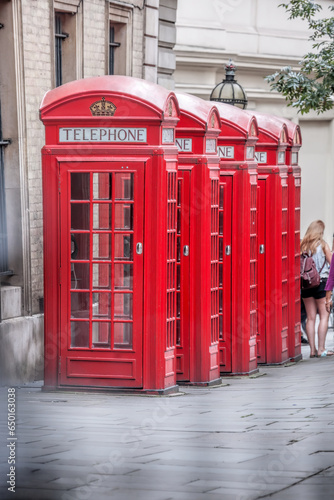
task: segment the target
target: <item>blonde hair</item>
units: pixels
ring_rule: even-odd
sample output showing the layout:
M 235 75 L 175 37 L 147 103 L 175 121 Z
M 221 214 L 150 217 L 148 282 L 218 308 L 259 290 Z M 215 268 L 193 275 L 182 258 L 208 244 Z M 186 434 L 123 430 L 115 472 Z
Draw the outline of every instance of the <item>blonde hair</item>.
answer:
M 311 253 L 311 255 L 315 254 L 317 248 L 320 244 L 324 252 L 325 248 L 325 242 L 323 238 L 325 227 L 324 222 L 320 220 L 316 220 L 311 223 L 308 227 L 304 236 L 301 242 L 301 253 Z

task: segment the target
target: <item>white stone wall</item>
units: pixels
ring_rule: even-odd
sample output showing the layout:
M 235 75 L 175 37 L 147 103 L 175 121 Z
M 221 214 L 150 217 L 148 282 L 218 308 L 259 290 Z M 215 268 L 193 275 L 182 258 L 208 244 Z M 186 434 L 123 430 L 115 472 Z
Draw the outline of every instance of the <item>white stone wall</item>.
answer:
M 298 69 L 298 62 L 310 48 L 308 37 L 307 24 L 300 20 L 289 20 L 285 10 L 278 6 L 282 0 L 213 0 L 205 2 L 198 0 L 178 0 L 177 18 L 176 69 L 174 76 L 176 89 L 208 99 L 212 90 L 225 76 L 224 66 L 231 57 L 237 67 L 236 78 L 246 91 L 248 98 L 248 108 L 285 117 L 299 123 L 304 134 L 304 143 L 299 156 L 302 173 L 301 235 L 303 235 L 309 223 L 318 218 L 323 219 L 326 225 L 326 239 L 331 242 L 334 229 L 334 180 L 332 172 L 334 163 L 333 138 L 333 128 L 334 111 L 319 116 L 315 113 L 302 116 L 286 105 L 286 101 L 278 94 L 270 92 L 270 86 L 263 78 L 284 66 L 289 65 Z M 322 16 L 327 16 L 331 13 L 327 8 L 332 2 L 325 0 L 317 0 L 323 7 Z
M 145 0 L 146 7 L 144 25 L 144 48 L 143 77 L 148 80 L 159 84 L 169 89 L 174 89 L 174 85 L 175 55 L 173 50 L 176 42 L 176 33 L 175 24 L 176 18 L 177 0 Z
M 38 380 L 42 380 L 43 376 L 44 358 L 43 315 L 33 315 L 35 316 L 17 318 L 10 320 L 6 320 L 0 323 L 0 386 L 8 386 Z
M 83 32 L 84 34 L 83 44 L 84 48 L 83 53 L 84 77 L 100 76 L 106 74 L 106 45 L 108 40 L 108 36 L 106 32 L 106 3 L 98 0 L 83 1 L 84 14 L 83 12 L 84 26 Z
M 175 24 L 176 20 L 177 0 L 160 0 L 159 13 L 158 58 L 158 78 L 157 83 L 169 89 L 174 90 L 174 73 L 176 65 L 174 48 L 176 41 L 176 33 Z
M 145 13 L 143 0 L 135 0 L 131 2 L 134 6 L 133 15 L 133 34 L 132 49 L 133 53 L 132 68 L 132 76 L 138 78 L 145 78 L 143 71 L 143 57 L 144 35 L 144 13 Z

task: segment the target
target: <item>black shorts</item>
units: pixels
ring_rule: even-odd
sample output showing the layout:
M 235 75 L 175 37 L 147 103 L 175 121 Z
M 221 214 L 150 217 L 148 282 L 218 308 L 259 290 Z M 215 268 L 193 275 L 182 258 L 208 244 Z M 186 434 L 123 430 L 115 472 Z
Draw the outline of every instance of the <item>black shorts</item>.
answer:
M 319 286 L 317 287 L 312 288 L 304 290 L 302 288 L 301 293 L 301 297 L 304 298 L 308 298 L 312 297 L 316 299 L 320 299 L 325 297 L 326 295 L 325 287 L 327 280 L 327 278 L 321 280 Z

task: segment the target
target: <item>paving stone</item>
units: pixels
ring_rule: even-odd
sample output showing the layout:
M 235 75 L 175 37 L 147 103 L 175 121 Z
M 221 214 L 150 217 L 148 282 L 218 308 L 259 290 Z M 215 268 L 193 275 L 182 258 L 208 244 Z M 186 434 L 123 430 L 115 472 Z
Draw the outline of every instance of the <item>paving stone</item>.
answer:
M 12 499 L 19 500 L 67 500 L 63 496 L 59 494 L 59 490 L 55 489 L 50 489 L 43 487 L 38 488 L 18 488 L 15 490 L 15 494 L 7 491 L 3 492 L 1 498 L 3 500 L 14 500 Z M 73 500 L 79 500 L 74 497 L 73 496 Z
M 286 367 L 261 367 L 259 372 L 267 374 L 256 378 L 228 378 L 228 386 L 216 388 L 182 388 L 184 396 L 170 398 L 73 392 L 43 393 L 40 388 L 24 387 L 17 389 L 17 490 L 14 499 L 19 500 L 102 500 L 106 499 L 119 500 L 251 500 L 261 498 L 284 500 L 296 499 L 313 500 L 332 498 L 334 481 L 334 385 L 332 381 L 334 359 L 309 360 L 307 346 L 302 350 L 308 355 L 302 362 Z M 1 430 L 0 455 L 3 462 L 0 467 L 0 499 L 7 500 L 7 492 L 4 480 L 8 471 L 6 441 L 6 415 L 2 404 L 7 393 L 0 390 L 0 422 Z

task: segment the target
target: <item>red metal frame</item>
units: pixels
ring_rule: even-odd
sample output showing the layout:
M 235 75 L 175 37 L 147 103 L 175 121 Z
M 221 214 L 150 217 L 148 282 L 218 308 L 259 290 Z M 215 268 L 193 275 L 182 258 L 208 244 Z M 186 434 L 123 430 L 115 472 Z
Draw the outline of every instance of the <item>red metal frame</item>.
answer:
M 280 364 L 288 359 L 288 306 L 289 300 L 288 261 L 288 170 L 285 157 L 288 144 L 288 131 L 286 125 L 276 117 L 254 112 L 259 126 L 259 138 L 256 148 L 258 162 L 259 196 L 260 204 L 258 208 L 258 224 L 261 236 L 265 241 L 259 241 L 259 246 L 264 245 L 264 254 L 260 261 L 261 265 L 260 272 L 264 279 L 259 282 L 259 296 L 261 300 L 259 307 L 260 314 L 265 316 L 259 322 L 258 340 L 260 347 L 260 356 L 259 363 Z
M 289 359 L 296 361 L 302 359 L 301 348 L 301 308 L 300 285 L 300 220 L 301 198 L 301 169 L 298 163 L 299 150 L 302 145 L 302 138 L 299 125 L 285 119 L 281 119 L 287 125 L 289 143 L 286 152 L 286 162 L 288 166 L 288 270 L 288 291 L 289 295 L 288 304 L 288 319 L 289 323 L 288 332 L 288 341 Z
M 135 241 L 143 241 L 143 216 L 144 166 L 142 162 L 133 163 L 126 172 L 134 175 L 133 196 L 131 200 L 118 200 L 115 191 L 115 175 L 125 174 L 121 163 L 109 158 L 93 163 L 86 157 L 69 162 L 58 158 L 60 181 L 60 205 L 61 235 L 60 260 L 62 264 L 60 271 L 61 290 L 60 307 L 60 326 L 61 362 L 66 364 L 66 369 L 60 369 L 59 380 L 61 385 L 86 385 L 109 386 L 112 379 L 113 386 L 123 386 L 126 379 L 128 387 L 142 387 L 142 358 L 143 258 L 131 249 L 132 257 L 127 260 L 117 258 L 116 245 L 119 235 L 128 234 Z M 71 174 L 86 173 L 90 179 L 89 197 L 84 200 L 71 200 Z M 89 254 L 80 258 L 69 260 L 71 235 L 79 237 L 83 234 L 90 239 Z M 108 200 L 100 199 L 101 189 L 98 197 L 93 197 L 93 176 L 97 173 L 110 175 L 111 192 Z M 88 209 L 88 229 L 71 229 L 71 211 L 75 207 Z M 116 219 L 120 208 L 132 207 L 134 221 L 130 230 L 117 230 L 121 221 Z M 109 236 L 108 255 L 104 254 L 104 258 L 99 258 L 100 252 L 107 248 L 94 249 L 94 236 Z M 88 333 L 87 338 L 79 339 L 78 346 L 71 345 L 68 325 L 79 331 L 81 335 Z M 126 318 L 120 318 L 120 306 L 125 297 L 130 298 L 131 307 Z M 94 296 L 99 296 L 102 304 L 102 314 L 95 314 L 93 302 Z M 126 278 L 119 271 L 127 267 L 133 268 L 133 276 Z M 81 304 L 87 296 L 88 302 L 76 312 L 72 302 Z M 130 336 L 128 347 L 121 337 L 122 330 Z M 94 208 L 100 209 L 98 221 L 94 220 Z M 110 222 L 100 216 L 110 214 Z M 80 286 L 80 271 L 84 267 L 81 277 L 84 284 Z M 98 341 L 93 339 L 94 332 L 98 337 Z M 117 366 L 117 374 L 112 366 Z M 75 282 L 71 280 L 74 272 Z M 75 272 L 76 266 L 79 271 Z
M 175 341 L 176 333 L 176 247 L 177 149 L 174 144 L 175 128 L 179 115 L 178 104 L 174 94 L 154 84 L 130 77 L 108 76 L 72 82 L 47 93 L 41 105 L 41 118 L 46 128 L 46 144 L 42 152 L 43 159 L 45 308 L 45 390 L 71 386 L 135 389 L 149 392 L 163 392 L 174 389 L 176 385 Z M 89 340 L 80 341 L 89 347 L 69 347 L 70 298 L 71 266 L 71 233 L 81 240 L 99 233 L 109 235 L 112 242 L 109 255 L 98 260 L 94 257 L 92 239 L 89 256 L 81 259 L 81 264 L 98 268 L 99 272 L 75 299 L 86 306 L 84 292 L 89 298 L 89 312 L 81 311 L 84 317 L 72 320 L 77 323 L 89 323 Z M 133 200 L 117 198 L 114 191 L 109 199 L 103 199 L 107 191 L 103 176 L 95 187 L 98 193 L 97 200 L 90 198 L 83 202 L 69 200 L 69 171 L 89 173 L 91 191 L 94 187 L 92 173 L 103 172 L 112 176 L 117 172 L 133 173 L 134 179 Z M 89 211 L 91 219 L 95 210 L 99 228 L 90 226 L 85 230 L 70 228 L 69 205 L 88 205 L 90 209 L 74 207 L 74 211 Z M 119 270 L 109 274 L 109 266 L 114 265 L 115 258 L 119 258 L 115 264 L 134 265 L 133 290 L 129 288 L 129 267 L 123 266 L 122 290 L 115 290 L 115 281 L 121 278 Z M 132 236 L 132 262 L 123 260 L 120 253 L 122 244 L 131 244 Z M 107 255 L 108 239 L 100 237 L 95 250 L 99 256 Z M 93 290 L 101 300 L 100 317 L 96 319 L 93 312 Z M 120 227 L 102 227 L 111 212 L 113 222 L 117 215 Z M 133 315 L 124 318 L 126 300 L 131 302 L 133 296 Z M 123 224 L 132 210 L 134 215 L 134 225 L 132 229 Z M 114 113 L 104 114 L 110 102 L 115 106 Z M 125 345 L 133 326 L 133 345 Z M 136 244 L 142 243 L 143 253 L 136 253 Z M 113 349 L 106 346 L 110 339 L 116 341 Z M 75 370 L 71 366 L 71 358 L 77 359 Z M 102 139 L 108 130 L 109 142 Z M 94 326 L 94 343 L 92 329 L 92 321 L 99 323 Z M 114 306 L 115 315 L 107 312 Z M 128 235 L 128 239 L 120 239 L 119 235 Z M 72 284 L 72 293 L 79 294 Z M 110 303 L 106 298 L 110 294 Z
M 179 202 L 180 240 L 180 317 L 179 344 L 177 348 L 177 358 L 178 362 L 177 379 L 179 383 L 210 384 L 219 381 L 218 350 L 218 323 L 219 319 L 218 302 L 218 209 L 219 160 L 216 152 L 216 143 L 220 128 L 220 119 L 217 109 L 213 104 L 186 94 L 177 94 L 180 110 L 180 120 L 176 129 L 176 142 L 179 147 L 179 182 L 185 187 L 180 190 L 181 198 Z M 185 255 L 187 242 L 189 233 L 189 255 Z
M 191 289 L 190 262 L 189 256 L 183 254 L 182 249 L 188 246 L 190 249 L 190 203 L 191 171 L 187 170 L 178 169 L 178 233 L 177 237 L 178 241 L 177 246 L 177 338 L 176 342 L 177 348 L 177 377 L 182 380 L 189 381 L 190 377 L 190 294 Z
M 257 347 L 257 355 L 258 363 L 262 364 L 266 362 L 266 323 L 267 319 L 266 312 L 266 296 L 267 292 L 266 273 L 265 262 L 266 264 L 265 253 L 259 250 L 258 259 L 258 324 Z M 266 212 L 267 200 L 266 179 L 263 175 L 258 181 L 257 195 L 258 199 L 257 204 L 257 209 L 259 214 L 263 214 Z M 260 247 L 262 244 L 264 249 L 267 248 L 265 225 L 265 217 L 258 217 L 258 240 Z
M 252 114 L 226 104 L 216 103 L 221 117 L 221 133 L 218 139 L 218 150 L 220 157 L 220 185 L 224 192 L 230 182 L 231 188 L 220 201 L 221 210 L 220 237 L 220 258 L 221 272 L 220 283 L 223 285 L 220 290 L 221 317 L 220 324 L 220 365 L 221 373 L 248 374 L 257 371 L 256 339 L 257 335 L 257 224 L 256 216 L 257 166 L 254 156 L 255 147 L 258 136 L 258 130 L 256 118 Z
M 221 371 L 228 372 L 232 372 L 232 277 L 231 254 L 226 254 L 223 249 L 232 248 L 232 219 L 231 215 L 233 182 L 233 175 L 222 175 L 220 178 L 220 187 L 219 200 L 220 204 L 219 217 L 219 336 L 220 340 L 219 343 L 220 363 Z

